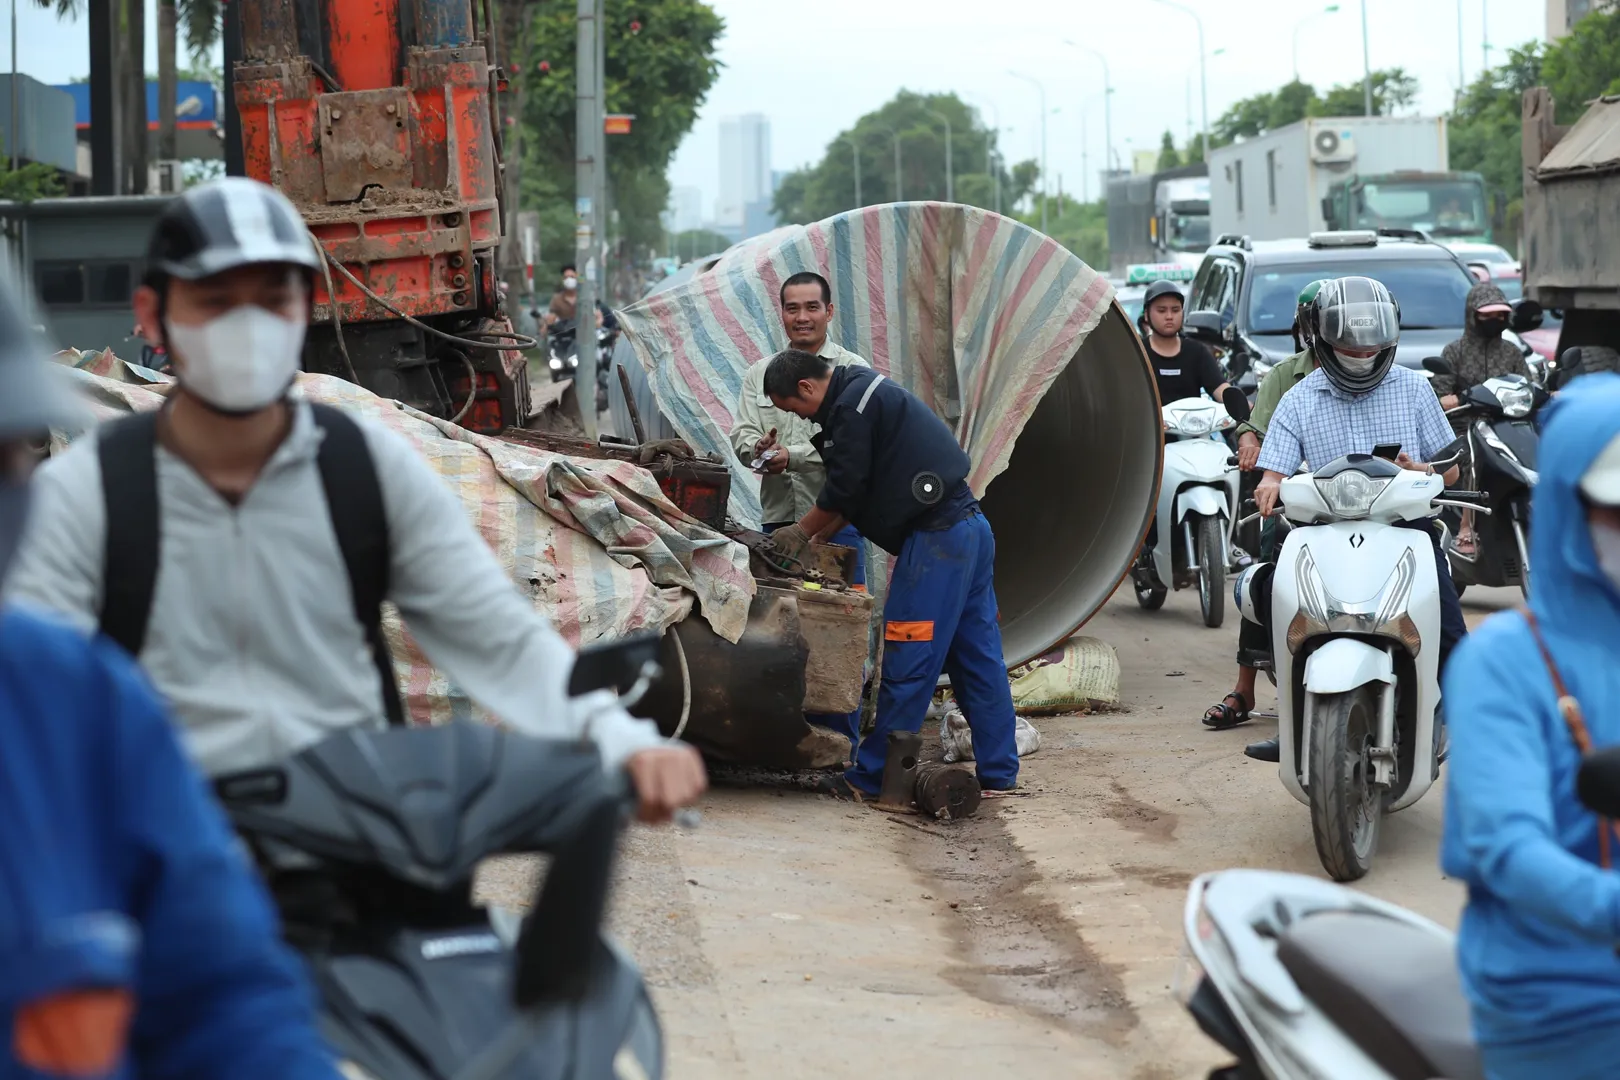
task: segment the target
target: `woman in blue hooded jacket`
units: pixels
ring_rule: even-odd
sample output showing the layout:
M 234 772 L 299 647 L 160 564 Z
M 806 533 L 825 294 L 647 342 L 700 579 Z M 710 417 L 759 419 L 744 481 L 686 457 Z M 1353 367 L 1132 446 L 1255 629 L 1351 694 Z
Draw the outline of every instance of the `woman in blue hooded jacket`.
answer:
M 1468 898 L 1458 937 L 1459 962 L 1489 1080 L 1578 1079 L 1620 1076 L 1620 876 L 1600 866 L 1599 819 L 1577 801 L 1574 784 L 1580 757 L 1529 619 L 1517 612 L 1492 617 L 1457 650 L 1444 677 L 1445 701 L 1453 735 L 1442 851 L 1442 870 L 1467 884 Z M 1540 481 L 1533 498 L 1531 613 L 1564 685 L 1579 703 L 1594 747 L 1620 745 L 1620 376 L 1605 374 L 1580 378 L 1550 407 L 1539 451 Z

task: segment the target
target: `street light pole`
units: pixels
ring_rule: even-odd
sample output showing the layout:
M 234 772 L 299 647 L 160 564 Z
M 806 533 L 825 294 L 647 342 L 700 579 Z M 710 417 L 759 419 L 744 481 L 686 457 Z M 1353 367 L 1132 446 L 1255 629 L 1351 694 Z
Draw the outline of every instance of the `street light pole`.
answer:
M 1464 44 L 1463 15 L 1463 0 L 1457 0 L 1457 40 L 1459 73 L 1458 96 L 1459 101 L 1466 88 L 1465 75 Z
M 1482 70 L 1488 70 L 1490 66 L 1489 54 L 1490 50 L 1488 39 L 1488 0 L 1481 0 L 1481 24 L 1482 46 Z
M 596 38 L 600 31 L 597 0 L 578 0 L 576 12 L 577 30 L 576 67 L 576 259 L 581 263 L 576 300 L 575 339 L 578 361 L 575 389 L 585 435 L 593 444 L 597 437 L 594 313 L 598 287 L 588 264 L 594 260 L 598 242 L 596 231 L 596 196 L 599 180 L 601 135 L 603 126 L 597 67 L 598 52 Z
M 1207 165 L 1210 151 L 1209 138 L 1206 56 L 1204 30 L 1201 17 L 1196 10 L 1171 0 L 1156 0 L 1158 2 L 1179 10 L 1191 16 L 1197 25 L 1200 81 L 1201 87 L 1201 113 L 1203 158 Z
M 946 189 L 946 202 L 954 202 L 954 173 L 952 151 L 952 129 L 949 119 L 941 113 L 931 109 L 924 109 L 926 113 L 938 120 L 944 125 L 945 131 Z
M 1065 43 L 1075 48 L 1093 55 L 1102 65 L 1104 77 L 1104 135 L 1105 141 L 1104 164 L 1105 172 L 1112 173 L 1114 165 L 1113 145 L 1111 135 L 1111 100 L 1113 92 L 1110 69 L 1106 56 L 1101 52 L 1066 39 Z
M 857 210 L 865 205 L 862 196 L 861 157 L 859 145 L 853 136 L 847 136 L 846 140 L 849 144 L 852 151 L 854 175 L 854 194 Z
M 1040 179 L 1041 185 L 1041 232 L 1046 233 L 1048 219 L 1047 200 L 1048 170 L 1047 141 L 1047 120 L 1048 114 L 1044 84 L 1040 81 L 1032 77 L 1015 72 L 1009 72 L 1014 77 L 1030 83 L 1035 86 L 1039 94 L 1041 117 L 1040 137 L 1041 149 Z
M 1339 10 L 1339 4 L 1330 4 L 1321 11 L 1305 16 L 1296 23 L 1293 33 L 1293 75 L 1295 84 L 1300 82 L 1299 57 L 1299 38 L 1300 32 L 1307 24 L 1323 15 L 1334 13 Z
M 1361 0 L 1361 6 L 1364 64 L 1364 115 L 1370 118 L 1373 114 L 1373 102 L 1372 89 L 1366 0 Z
M 11 0 L 10 19 L 11 50 L 10 113 L 10 125 L 6 140 L 10 158 L 10 169 L 14 173 L 18 167 L 18 87 L 16 82 L 18 65 L 17 54 L 17 11 L 16 0 Z

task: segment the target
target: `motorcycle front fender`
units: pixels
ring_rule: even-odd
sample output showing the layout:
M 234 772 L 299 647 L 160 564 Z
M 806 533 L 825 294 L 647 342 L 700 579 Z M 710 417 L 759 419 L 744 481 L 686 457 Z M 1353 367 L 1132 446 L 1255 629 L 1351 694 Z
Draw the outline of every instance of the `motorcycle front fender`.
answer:
M 1198 486 L 1185 489 L 1176 495 L 1176 522 L 1179 526 L 1191 512 L 1207 517 L 1219 516 L 1225 519 L 1228 512 L 1228 501 L 1224 487 L 1206 486 Z
M 1371 682 L 1394 683 L 1394 662 L 1389 650 L 1359 639 L 1338 636 L 1327 641 L 1316 649 L 1307 659 L 1304 680 L 1304 690 L 1311 694 L 1331 694 L 1348 692 Z

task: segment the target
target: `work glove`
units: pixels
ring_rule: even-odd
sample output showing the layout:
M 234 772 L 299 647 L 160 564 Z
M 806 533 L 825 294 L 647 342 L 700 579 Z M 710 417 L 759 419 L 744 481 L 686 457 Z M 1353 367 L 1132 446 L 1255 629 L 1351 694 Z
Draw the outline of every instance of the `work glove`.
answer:
M 678 439 L 656 440 L 641 444 L 637 449 L 638 465 L 647 466 L 665 456 L 680 460 L 692 460 L 696 455 L 688 443 Z
M 801 526 L 795 523 L 777 530 L 770 535 L 772 545 L 779 555 L 803 563 L 810 549 L 811 538 Z

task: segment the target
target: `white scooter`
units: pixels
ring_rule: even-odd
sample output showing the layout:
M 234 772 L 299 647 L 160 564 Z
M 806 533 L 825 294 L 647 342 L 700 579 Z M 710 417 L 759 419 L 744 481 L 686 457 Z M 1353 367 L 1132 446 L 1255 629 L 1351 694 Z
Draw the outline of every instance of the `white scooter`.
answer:
M 1469 1010 L 1457 972 L 1454 935 L 1438 925 L 1396 906 L 1344 887 L 1296 874 L 1239 869 L 1201 875 L 1191 885 L 1183 917 L 1187 949 L 1176 982 L 1176 992 L 1203 1032 L 1237 1057 L 1237 1064 L 1209 1072 L 1210 1080 L 1484 1080 L 1482 1066 L 1472 1039 Z
M 1203 619 L 1207 627 L 1219 627 L 1224 620 L 1225 575 L 1232 558 L 1232 529 L 1238 513 L 1240 479 L 1235 467 L 1228 464 L 1231 453 L 1225 442 L 1210 437 L 1233 427 L 1237 423 L 1221 403 L 1201 398 L 1186 398 L 1165 405 L 1162 410 L 1166 442 L 1161 486 L 1156 509 L 1157 537 L 1151 552 L 1146 551 L 1133 570 L 1133 583 L 1139 604 L 1148 611 L 1161 607 L 1170 589 L 1198 586 Z
M 1434 518 L 1443 506 L 1479 507 L 1475 492 L 1446 493 L 1442 476 L 1402 469 L 1392 462 L 1398 448 L 1380 447 L 1381 456 L 1354 454 L 1281 482 L 1280 506 L 1293 527 L 1282 546 L 1271 578 L 1270 629 L 1278 702 L 1279 774 L 1289 793 L 1310 807 L 1315 844 L 1324 869 L 1337 881 L 1356 881 L 1370 870 L 1384 813 L 1404 809 L 1422 797 L 1438 774 L 1440 601 L 1438 578 L 1430 540 L 1421 532 L 1395 524 Z M 1261 623 L 1253 585 L 1263 568 L 1253 566 L 1238 578 L 1233 592 L 1245 618 Z

